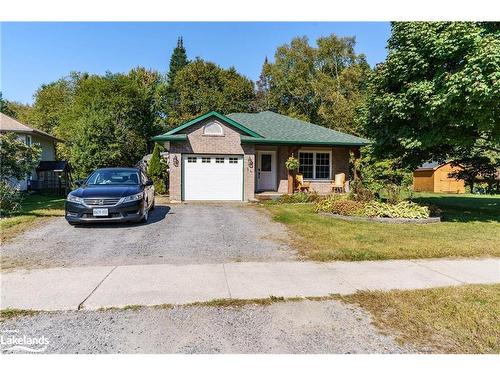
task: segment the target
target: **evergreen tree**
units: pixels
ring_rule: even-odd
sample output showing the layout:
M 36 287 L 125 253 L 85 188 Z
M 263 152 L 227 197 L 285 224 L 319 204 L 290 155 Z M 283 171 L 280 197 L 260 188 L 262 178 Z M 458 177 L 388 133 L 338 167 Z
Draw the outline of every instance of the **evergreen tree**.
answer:
M 161 156 L 161 152 L 162 148 L 158 143 L 155 143 L 153 153 L 151 159 L 149 160 L 147 172 L 149 177 L 153 180 L 154 184 L 155 190 L 158 194 L 162 194 L 166 193 L 166 184 L 165 180 L 167 179 L 167 167 L 163 161 Z
M 168 118 L 168 114 L 174 112 L 178 109 L 180 103 L 179 94 L 174 85 L 174 81 L 177 73 L 189 64 L 184 46 L 182 37 L 178 37 L 177 45 L 172 54 L 170 59 L 169 72 L 167 73 L 166 82 L 160 89 L 161 90 L 160 94 L 164 99 L 162 100 L 163 104 L 163 112 Z M 167 117 L 166 122 L 170 122 Z
M 263 64 L 260 76 L 256 83 L 256 91 L 254 104 L 253 109 L 257 112 L 263 111 L 271 109 L 269 101 L 269 97 L 270 83 L 268 72 L 269 64 L 267 55 Z
M 185 66 L 189 63 L 187 57 L 186 50 L 183 44 L 183 37 L 178 37 L 177 45 L 172 54 L 170 60 L 169 71 L 167 75 L 168 80 L 167 83 L 171 86 L 173 82 L 178 71 L 179 71 Z

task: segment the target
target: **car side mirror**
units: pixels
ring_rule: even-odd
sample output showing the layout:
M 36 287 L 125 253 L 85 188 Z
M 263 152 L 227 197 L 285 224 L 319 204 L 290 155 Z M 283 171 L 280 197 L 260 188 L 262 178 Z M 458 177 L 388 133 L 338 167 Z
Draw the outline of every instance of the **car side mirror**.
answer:
M 83 185 L 84 181 L 85 180 L 81 179 L 79 180 L 75 180 L 74 182 L 75 186 L 79 187 Z
M 147 179 L 149 180 L 146 180 L 144 185 L 147 186 L 151 186 L 153 185 L 153 181 L 151 179 Z

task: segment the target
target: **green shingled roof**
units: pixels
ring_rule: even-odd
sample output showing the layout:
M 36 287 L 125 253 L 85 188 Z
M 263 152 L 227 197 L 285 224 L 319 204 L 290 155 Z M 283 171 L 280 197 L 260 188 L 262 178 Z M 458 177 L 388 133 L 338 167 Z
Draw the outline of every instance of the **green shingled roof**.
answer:
M 152 138 L 153 141 L 183 141 L 187 140 L 187 135 L 185 134 L 170 134 L 167 133 L 153 137 Z
M 242 143 L 270 143 L 293 144 L 316 144 L 339 145 L 364 145 L 369 143 L 368 140 L 303 121 L 269 111 L 257 113 L 233 113 L 226 116 L 263 136 L 264 140 L 241 135 Z
M 241 138 L 242 143 L 277 144 L 331 145 L 360 146 L 368 144 L 368 140 L 348 134 L 337 131 L 269 111 L 257 113 L 233 113 L 226 116 L 216 112 L 210 112 L 181 125 L 166 133 L 152 138 L 155 141 L 182 141 L 186 139 L 186 134 L 175 134 L 175 133 L 200 121 L 213 116 L 227 122 L 243 131 Z

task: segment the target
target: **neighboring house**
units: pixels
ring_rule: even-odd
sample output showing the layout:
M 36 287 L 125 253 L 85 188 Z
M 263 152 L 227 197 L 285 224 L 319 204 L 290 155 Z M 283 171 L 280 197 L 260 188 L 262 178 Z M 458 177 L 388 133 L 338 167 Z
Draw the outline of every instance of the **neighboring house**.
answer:
M 156 142 L 162 142 L 169 153 L 169 191 L 171 200 L 253 200 L 257 192 L 275 192 L 286 193 L 288 186 L 288 173 L 285 167 L 285 162 L 290 155 L 298 157 L 300 164 L 300 171 L 306 181 L 310 181 L 311 189 L 321 194 L 326 194 L 332 191 L 332 184 L 335 174 L 344 173 L 349 178 L 349 159 L 351 150 L 358 156 L 360 146 L 366 145 L 368 141 L 364 139 L 303 121 L 267 111 L 259 113 L 235 113 L 225 116 L 216 112 L 209 112 L 173 129 L 165 134 L 153 137 Z
M 14 119 L 0 112 L 0 133 L 13 132 L 17 134 L 19 139 L 27 145 L 37 144 L 41 149 L 41 160 L 39 164 L 25 180 L 13 180 L 12 183 L 21 190 L 25 191 L 30 189 L 35 190 L 39 189 L 60 190 L 61 184 L 65 185 L 68 178 L 68 165 L 66 161 L 60 161 L 56 162 L 56 157 L 55 146 L 60 140 L 49 134 L 25 125 Z
M 463 180 L 458 180 L 450 176 L 450 173 L 461 170 L 460 166 L 451 167 L 451 162 L 443 163 L 432 162 L 430 163 L 426 163 L 414 171 L 413 176 L 413 190 L 419 192 L 451 193 L 465 193 L 465 185 Z

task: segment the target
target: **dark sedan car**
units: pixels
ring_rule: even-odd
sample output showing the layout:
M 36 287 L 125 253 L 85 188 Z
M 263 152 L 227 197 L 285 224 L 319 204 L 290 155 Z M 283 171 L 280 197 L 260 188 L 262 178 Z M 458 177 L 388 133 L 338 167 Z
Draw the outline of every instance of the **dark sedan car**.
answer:
M 77 224 L 91 222 L 147 222 L 149 211 L 154 209 L 154 189 L 152 181 L 138 168 L 103 168 L 95 171 L 85 180 L 81 182 L 79 188 L 69 193 L 65 203 L 65 218 L 71 224 Z

